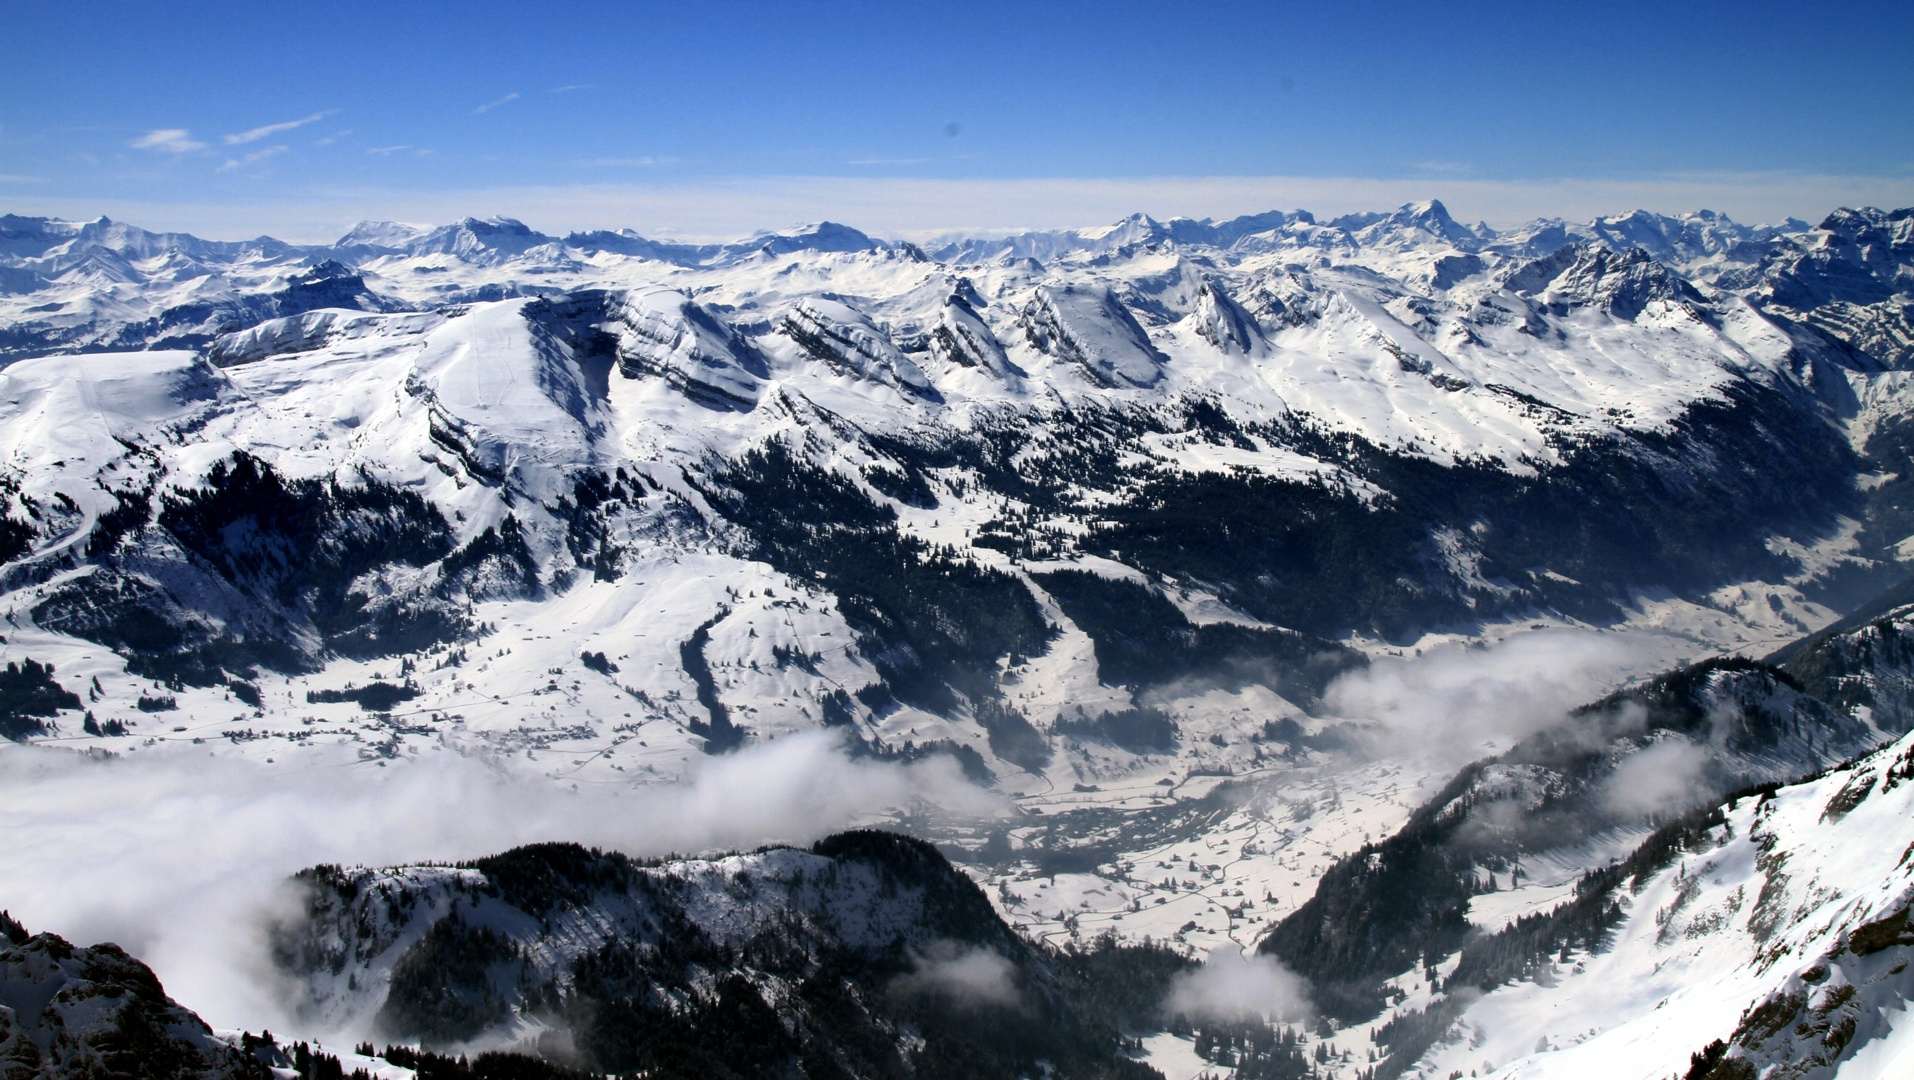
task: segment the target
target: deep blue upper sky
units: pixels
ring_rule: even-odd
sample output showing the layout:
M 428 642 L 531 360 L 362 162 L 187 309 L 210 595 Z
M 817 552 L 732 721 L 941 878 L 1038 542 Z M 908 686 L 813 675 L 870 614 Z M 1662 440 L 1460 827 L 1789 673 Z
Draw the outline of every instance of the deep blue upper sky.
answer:
M 111 207 L 233 209 L 234 225 L 309 210 L 428 212 L 463 193 L 550 207 L 555 187 L 618 191 L 708 192 L 719 203 L 786 177 L 846 178 L 847 206 L 908 192 L 947 191 L 955 225 L 1021 224 L 1044 204 L 1020 205 L 1000 222 L 976 220 L 1001 181 L 1229 177 L 1354 178 L 1476 193 L 1491 204 L 1494 185 L 1794 184 L 1811 175 L 1907 189 L 1914 174 L 1914 3 L 1294 4 L 781 3 L 149 4 L 11 0 L 0 8 L 0 207 L 52 213 Z M 1191 204 L 1138 207 L 1159 214 L 1212 212 L 1202 196 Z M 828 210 L 833 188 L 810 181 L 804 188 Z M 802 211 L 804 203 L 770 199 L 765 212 Z M 1177 187 L 1157 184 L 1148 197 L 1174 204 Z

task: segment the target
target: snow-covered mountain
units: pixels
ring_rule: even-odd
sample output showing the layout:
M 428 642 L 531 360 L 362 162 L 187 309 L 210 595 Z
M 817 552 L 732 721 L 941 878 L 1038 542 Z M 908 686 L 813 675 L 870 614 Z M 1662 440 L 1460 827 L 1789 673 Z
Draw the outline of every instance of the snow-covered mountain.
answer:
M 112 943 L 79 948 L 52 934 L 29 935 L 17 921 L 0 911 L 0 1072 L 11 1080 L 79 1080 L 86 1077 L 133 1076 L 181 1080 L 248 1080 L 265 1074 L 189 1010 L 167 996 L 150 969 Z
M 1049 1072 L 1062 1076 L 1145 1078 L 1155 1074 L 1127 1056 L 1123 1031 L 1151 1021 L 1173 978 L 1193 965 L 1168 949 L 1099 949 L 1066 953 L 1036 949 L 1002 922 L 981 890 L 924 842 L 877 831 L 828 836 L 808 851 L 781 847 L 719 858 L 642 863 L 569 845 L 526 847 L 464 867 L 420 866 L 375 870 L 322 867 L 303 875 L 304 910 L 279 928 L 276 956 L 313 1023 L 436 1048 L 507 1044 L 598 1071 L 665 1076 L 882 1076 L 919 1074 L 986 1077 Z
M 1746 229 L 1716 215 L 1625 218 L 1499 234 L 1428 203 L 1322 225 L 1303 212 L 1212 223 L 1130 218 L 1112 228 L 910 246 L 829 224 L 700 247 L 605 233 L 549 238 L 511 220 L 467 220 L 432 230 L 369 222 L 327 248 L 212 243 L 115 224 L 5 218 L 6 260 L 25 282 L 0 312 L 17 358 L 5 369 L 0 434 L 7 442 L 4 588 L 22 649 L 87 679 L 95 721 L 138 730 L 141 697 L 203 716 L 208 691 L 258 736 L 306 716 L 329 726 L 360 714 L 342 684 L 388 683 L 414 714 L 470 731 L 523 725 L 497 702 L 556 693 L 594 717 L 663 722 L 673 751 L 847 721 L 871 744 L 925 743 L 972 754 L 993 774 L 1032 773 L 1001 749 L 1054 734 L 1075 708 L 1089 737 L 1141 708 L 1176 708 L 1161 688 L 1249 663 L 1297 713 L 1365 648 L 1493 622 L 1627 623 L 1650 595 L 1693 600 L 1756 581 L 1708 645 L 1740 649 L 1796 637 L 1900 574 L 1899 348 L 1881 320 L 1908 286 L 1908 215 L 1844 210 L 1817 228 Z M 524 645 L 538 659 L 488 664 L 483 651 Z M 260 672 L 302 680 L 267 696 Z M 1098 780 L 1073 760 L 1071 783 Z
M 1905 1008 L 1904 987 L 1889 979 L 1831 1031 L 1821 1020 L 1853 991 L 1808 1017 L 1797 971 L 1840 961 L 1847 933 L 1906 903 L 1905 807 L 1886 799 L 1876 815 L 1843 822 L 1876 788 L 1884 795 L 1908 776 L 1909 735 L 1883 746 L 1877 723 L 1907 707 L 1913 607 L 1903 606 L 1799 641 L 1766 662 L 1721 657 L 1618 691 L 1500 755 L 1463 768 L 1391 837 L 1354 850 L 1323 875 L 1313 897 L 1275 927 L 1261 945 L 1311 980 L 1319 1007 L 1345 1025 L 1342 1040 L 1379 1064 L 1375 1075 L 1437 1077 L 1459 1068 L 1497 1077 L 1593 1075 L 1659 1077 L 1682 1071 L 1712 1038 L 1723 1040 L 1695 1076 L 1756 1076 L 1754 1061 L 1785 1064 L 1778 1076 L 1834 1075 L 1889 1076 L 1901 1047 L 1888 1014 Z M 1872 985 L 1892 962 L 1852 969 Z M 1687 909 L 1703 892 L 1719 903 Z M 1794 1039 L 1776 1033 L 1799 1022 Z
M 1562 864 L 1541 860 L 1535 877 L 1512 881 L 1510 891 L 1479 895 L 1468 917 L 1486 933 L 1401 980 L 1389 1016 L 1342 1035 L 1353 1046 L 1371 1039 L 1385 1056 L 1377 1076 L 1441 1077 L 1461 1069 L 1495 1077 L 1744 1077 L 1898 1077 L 1912 1060 L 1905 1021 L 1911 988 L 1905 974 L 1914 937 L 1909 921 L 1907 780 L 1914 775 L 1914 743 L 1907 737 L 1801 785 L 1760 788 L 1668 823 L 1625 859 L 1578 876 L 1564 876 Z
M 30 743 L 167 760 L 238 758 L 279 767 L 386 765 L 457 756 L 562 785 L 677 781 L 708 756 L 828 727 L 851 753 L 899 762 L 942 754 L 1014 806 L 1010 820 L 912 822 L 983 880 L 1001 914 L 1043 941 L 1152 935 L 1193 949 L 1257 943 L 1312 899 L 1340 858 L 1409 827 L 1462 760 L 1499 756 L 1449 798 L 1574 800 L 1586 835 L 1549 846 L 1572 866 L 1624 852 L 1664 807 L 1604 815 L 1602 770 L 1663 755 L 1695 792 L 1790 779 L 1899 736 L 1914 719 L 1900 646 L 1837 621 L 1906 574 L 1914 537 L 1907 367 L 1914 361 L 1914 211 L 1861 209 L 1754 229 L 1712 213 L 1464 226 L 1433 202 L 1322 222 L 1299 210 L 1214 222 L 1132 217 L 1105 228 L 903 243 L 829 223 L 705 245 L 606 231 L 552 237 L 505 218 L 428 227 L 364 222 L 331 246 L 211 242 L 114 223 L 0 217 L 0 653 L 0 733 Z M 1577 721 L 1599 735 L 1601 768 L 1552 744 L 1547 723 L 1403 741 L 1418 722 L 1357 693 L 1419 655 L 1520 640 L 1626 641 L 1629 653 L 1568 706 L 1715 653 L 1753 658 L 1832 625 L 1810 668 L 1714 665 L 1654 685 L 1688 704 L 1612 699 Z M 1455 855 L 1488 867 L 1536 857 L 1532 838 Z M 1350 1001 L 1370 1000 L 1401 971 L 1372 956 Z M 1695 693 L 1765 720 L 1721 727 Z

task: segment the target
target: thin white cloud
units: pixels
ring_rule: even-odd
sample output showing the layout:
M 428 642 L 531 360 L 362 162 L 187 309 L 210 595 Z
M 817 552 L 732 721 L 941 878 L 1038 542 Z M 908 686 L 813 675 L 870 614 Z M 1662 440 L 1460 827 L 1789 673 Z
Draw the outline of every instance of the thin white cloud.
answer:
M 285 145 L 275 145 L 249 153 L 238 159 L 229 159 L 220 166 L 217 171 L 222 172 L 232 171 L 257 163 L 286 152 L 290 148 Z
M 589 88 L 594 84 L 570 84 L 551 88 L 546 92 L 554 94 L 563 93 Z
M 371 155 L 386 156 L 412 148 L 408 143 L 384 147 L 367 147 L 365 153 Z
M 573 162 L 578 167 L 606 167 L 610 168 L 629 167 L 653 167 L 673 165 L 678 163 L 680 159 L 672 156 L 641 156 L 637 157 L 623 157 L 584 159 Z
M 1016 1005 L 1020 996 L 1015 983 L 1016 970 L 1013 964 L 1000 954 L 987 948 L 966 946 L 955 941 L 937 941 L 923 952 L 913 955 L 913 970 L 893 981 L 890 991 L 901 996 L 933 995 L 943 997 L 960 1006 L 994 1005 L 1007 1007 Z
M 326 110 L 300 119 L 261 126 L 240 133 L 223 135 L 223 141 L 229 145 L 238 145 L 252 142 L 278 133 L 295 129 L 318 121 L 338 110 Z
M 482 114 L 519 98 L 520 93 L 513 91 L 496 100 L 478 106 L 474 111 L 474 115 Z
M 156 129 L 130 142 L 131 148 L 148 149 L 177 154 L 205 149 L 207 144 L 190 138 L 190 132 L 186 129 Z
M 340 139 L 352 134 L 353 129 L 344 129 L 316 140 L 313 145 L 331 145 Z
M 0 174 L 0 182 L 15 183 L 37 182 L 44 178 L 26 175 L 16 174 Z
M 889 165 L 902 165 L 927 163 L 939 159 L 927 157 L 919 157 L 915 158 L 868 158 L 847 160 L 846 164 L 854 166 Z

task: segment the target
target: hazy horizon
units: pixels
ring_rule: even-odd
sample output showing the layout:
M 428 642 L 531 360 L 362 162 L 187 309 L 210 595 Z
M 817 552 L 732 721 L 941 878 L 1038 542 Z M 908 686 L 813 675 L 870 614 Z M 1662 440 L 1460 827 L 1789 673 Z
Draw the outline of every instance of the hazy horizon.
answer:
M 718 190 L 680 189 L 555 188 L 342 199 L 336 206 L 205 206 L 76 199 L 0 203 L 0 213 L 83 222 L 105 217 L 153 231 L 187 232 L 208 240 L 235 241 L 265 236 L 295 244 L 331 244 L 361 222 L 393 222 L 429 228 L 468 218 L 513 218 L 546 235 L 628 228 L 651 239 L 719 243 L 825 221 L 847 224 L 878 238 L 912 241 L 1107 226 L 1139 212 L 1162 222 L 1178 218 L 1223 220 L 1275 210 L 1311 212 L 1321 222 L 1352 213 L 1387 213 L 1409 203 L 1435 199 L 1458 221 L 1504 229 L 1547 217 L 1580 223 L 1642 210 L 1673 216 L 1711 210 L 1746 225 L 1775 225 L 1793 217 L 1813 224 L 1839 207 L 1894 209 L 1914 204 L 1914 183 L 1805 177 L 1765 186 L 1750 180 L 1693 180 L 1600 184 L 1420 184 L 1416 182 L 1293 178 L 1166 178 L 1162 180 L 850 183 L 828 177 L 797 177 Z M 936 216 L 960 206 L 1017 206 L 1016 215 L 996 220 Z
M 1821 216 L 1840 205 L 1914 205 L 1914 74 L 1904 65 L 1868 62 L 1828 29 L 1864 27 L 1872 41 L 1908 40 L 1914 15 L 1905 5 L 1853 3 L 1810 11 L 1782 5 L 1606 5 L 1597 11 L 1486 2 L 1431 10 L 1222 3 L 1195 17 L 1147 5 L 975 5 L 960 12 L 896 10 L 880 5 L 573 5 L 529 19 L 504 4 L 434 10 L 346 4 L 315 20 L 300 10 L 211 3 L 163 10 L 79 3 L 8 5 L 0 26 L 20 47 L 0 79 L 0 207 L 21 214 L 115 219 L 222 238 L 267 234 L 296 243 L 330 240 L 360 219 L 431 222 L 505 214 L 547 231 L 628 227 L 646 235 L 708 241 L 827 218 L 887 236 L 1093 226 L 1131 214 L 1219 218 L 1301 206 L 1325 217 L 1437 197 L 1465 222 L 1713 209 L 1752 224 Z M 77 64 L 61 42 L 85 42 Z

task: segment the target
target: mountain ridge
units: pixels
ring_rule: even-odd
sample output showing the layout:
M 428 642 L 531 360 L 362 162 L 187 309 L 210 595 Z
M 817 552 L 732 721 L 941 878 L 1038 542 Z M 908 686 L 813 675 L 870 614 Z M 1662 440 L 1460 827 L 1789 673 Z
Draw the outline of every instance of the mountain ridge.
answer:
M 1456 797 L 1490 809 L 1557 806 L 1605 827 L 1535 853 L 1515 833 L 1431 840 L 1419 854 L 1449 867 L 1428 922 L 1465 936 L 1497 910 L 1471 869 L 1604 864 L 1647 829 L 1665 775 L 1705 792 L 1791 778 L 1899 734 L 1909 721 L 1899 618 L 1839 621 L 1908 576 L 1909 387 L 1897 318 L 1908 302 L 1908 214 L 1861 209 L 1763 232 L 1705 214 L 1484 230 L 1431 203 L 1326 223 L 1296 212 L 1211 223 L 1131 217 L 1108 228 L 916 246 L 830 224 L 696 246 L 609 232 L 553 238 L 509 218 L 355 229 L 334 246 L 217 245 L 119 227 L 6 220 L 0 323 L 0 653 L 24 675 L 3 751 L 222 769 L 490 770 L 561 797 L 687 781 L 705 769 L 826 745 L 824 760 L 986 789 L 1001 815 L 885 805 L 857 820 L 919 831 L 975 873 L 1006 922 L 1052 946 L 1112 934 L 1196 951 L 1257 943 L 1346 876 L 1336 862 L 1402 830 L 1463 762 L 1487 759 Z M 1293 1065 L 1294 1034 L 1199 1025 L 1160 1049 Z M 1380 959 L 1344 958 L 1366 1009 L 1440 941 L 1407 935 Z M 1525 685 L 1523 670 L 1549 674 L 1519 708 L 1473 702 L 1443 678 Z M 1574 721 L 1599 751 L 1561 736 L 1557 713 L 1634 686 Z M 1828 626 L 1836 631 L 1768 668 L 1751 660 Z M 1627 814 L 1610 805 L 1616 775 L 1640 790 Z

